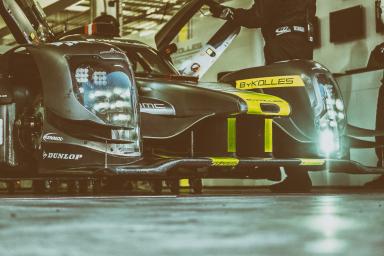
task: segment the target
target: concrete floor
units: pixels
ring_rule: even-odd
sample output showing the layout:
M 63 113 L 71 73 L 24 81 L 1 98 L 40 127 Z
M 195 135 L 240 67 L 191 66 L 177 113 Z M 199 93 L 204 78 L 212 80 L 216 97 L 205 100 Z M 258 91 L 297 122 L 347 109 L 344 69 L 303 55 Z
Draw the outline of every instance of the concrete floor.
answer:
M 367 193 L 361 194 L 342 191 L 337 194 L 277 195 L 266 193 L 254 193 L 219 196 L 215 195 L 200 197 L 119 197 L 93 198 L 42 198 L 38 199 L 4 198 L 0 199 L 0 255 L 50 255 L 174 255 L 296 255 L 384 255 L 384 193 Z

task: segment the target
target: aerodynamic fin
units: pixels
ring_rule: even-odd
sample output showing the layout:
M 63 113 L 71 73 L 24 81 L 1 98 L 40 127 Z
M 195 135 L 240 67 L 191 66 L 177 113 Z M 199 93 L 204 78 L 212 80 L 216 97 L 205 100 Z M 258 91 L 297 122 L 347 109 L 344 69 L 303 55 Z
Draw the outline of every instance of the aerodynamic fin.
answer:
M 291 118 L 279 118 L 281 119 L 276 119 L 275 118 L 274 123 L 287 134 L 294 139 L 302 143 L 310 143 L 313 141 L 301 131 Z
M 350 148 L 379 148 L 384 147 L 381 143 L 370 141 L 361 140 L 353 137 L 347 136 L 346 135 L 345 140 L 348 144 Z
M 328 170 L 332 173 L 337 173 L 356 174 L 360 174 L 358 175 L 365 174 L 384 174 L 384 169 L 382 168 L 365 166 L 358 163 L 354 161 L 344 160 L 332 160 L 327 163 L 327 170 Z
M 347 136 L 358 137 L 371 137 L 380 136 L 384 136 L 384 130 L 372 130 L 356 127 L 357 126 L 348 125 L 346 128 L 346 134 Z

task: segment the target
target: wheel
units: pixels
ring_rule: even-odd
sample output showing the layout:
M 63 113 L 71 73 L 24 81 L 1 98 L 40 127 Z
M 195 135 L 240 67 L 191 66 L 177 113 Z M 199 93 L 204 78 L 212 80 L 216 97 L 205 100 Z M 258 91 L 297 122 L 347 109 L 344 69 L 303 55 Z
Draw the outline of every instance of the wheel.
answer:
M 46 187 L 45 180 L 34 180 L 32 184 L 32 188 L 34 193 L 37 194 L 42 194 L 46 192 Z
M 57 194 L 59 189 L 59 186 L 60 184 L 58 180 L 50 180 L 48 181 L 49 187 L 49 192 L 53 194 Z
M 191 187 L 194 194 L 202 194 L 203 186 L 202 179 L 198 178 L 194 178 L 189 180 L 190 186 Z
M 162 185 L 163 181 L 161 180 L 155 180 L 151 182 L 151 188 L 152 192 L 156 195 L 160 195 L 162 194 L 163 184 Z
M 67 181 L 67 192 L 70 194 L 76 194 L 77 192 L 77 184 L 75 183 L 78 183 L 74 180 L 71 180 Z
M 88 193 L 88 189 L 89 185 L 88 180 L 80 180 L 79 183 L 79 193 L 82 194 L 86 194 Z
M 108 193 L 119 193 L 124 192 L 126 180 L 121 177 L 108 177 L 104 182 L 104 186 L 102 187 L 102 191 Z
M 8 181 L 6 182 L 7 186 L 7 190 L 9 194 L 14 194 L 15 192 L 16 182 L 14 181 Z
M 102 186 L 102 179 L 95 179 L 93 180 L 92 181 L 92 190 L 93 194 L 98 195 L 96 194 L 100 194 L 102 189 L 101 190 Z
M 180 193 L 180 183 L 179 179 L 171 179 L 173 180 L 169 180 L 168 183 L 169 188 L 172 194 L 179 195 Z

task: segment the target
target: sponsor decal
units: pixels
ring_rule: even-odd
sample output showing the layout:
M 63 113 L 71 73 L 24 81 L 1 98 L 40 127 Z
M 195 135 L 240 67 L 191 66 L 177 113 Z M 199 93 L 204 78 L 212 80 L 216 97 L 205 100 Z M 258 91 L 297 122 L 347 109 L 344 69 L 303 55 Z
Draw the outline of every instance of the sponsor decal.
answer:
M 212 167 L 213 166 L 220 167 L 234 167 L 238 165 L 240 161 L 239 159 L 235 158 L 234 158 L 216 157 L 214 158 L 210 158 Z
M 299 159 L 301 160 L 301 164 L 299 165 L 306 166 L 323 166 L 326 162 L 326 160 L 322 159 Z
M 46 142 L 60 142 L 64 141 L 64 138 L 54 133 L 48 133 L 43 136 L 43 141 Z
M 229 93 L 237 96 L 244 100 L 246 103 L 248 108 L 247 111 L 248 114 L 266 115 L 273 116 L 288 116 L 291 112 L 290 105 L 285 101 L 280 98 L 276 97 L 276 96 L 264 94 L 245 91 L 241 91 L 237 92 L 229 92 Z M 275 104 L 279 107 L 280 111 L 275 113 L 268 112 L 264 112 L 261 107 L 262 102 L 263 104 L 268 103 Z
M 142 98 L 142 102 L 140 104 L 140 112 L 145 113 L 156 115 L 176 115 L 176 113 L 174 107 L 168 103 L 161 101 L 156 99 Z
M 305 32 L 305 28 L 301 26 L 293 26 L 294 31 L 300 32 L 304 33 Z
M 292 32 L 289 26 L 283 26 L 285 27 L 281 27 L 277 29 L 276 28 L 275 34 L 276 32 L 276 36 L 280 36 L 280 35 Z
M 236 87 L 237 89 L 246 90 L 255 89 L 276 88 L 299 87 L 303 87 L 305 86 L 304 82 L 300 76 L 296 75 L 294 76 L 285 76 L 265 77 L 255 78 L 236 81 Z
M 73 160 L 77 161 L 83 158 L 83 155 L 81 154 L 63 153 L 59 153 L 49 152 L 47 153 L 44 151 L 42 156 L 45 161 L 45 159 L 50 160 Z

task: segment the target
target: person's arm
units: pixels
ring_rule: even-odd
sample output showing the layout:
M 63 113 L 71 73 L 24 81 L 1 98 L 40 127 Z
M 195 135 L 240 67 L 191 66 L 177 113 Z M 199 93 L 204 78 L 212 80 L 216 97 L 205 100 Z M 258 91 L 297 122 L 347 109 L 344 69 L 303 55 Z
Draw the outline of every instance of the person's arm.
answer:
M 316 16 L 317 7 L 316 6 L 316 0 L 307 0 L 307 9 L 308 15 L 307 13 L 308 17 L 306 18 L 308 18 L 310 22 L 314 22 L 313 21 Z
M 250 9 L 243 9 L 239 8 L 234 11 L 234 22 L 239 25 L 242 26 L 249 28 L 257 28 L 262 27 L 267 24 L 268 24 L 268 7 L 267 5 L 273 0 L 255 0 L 254 4 L 253 5 Z

